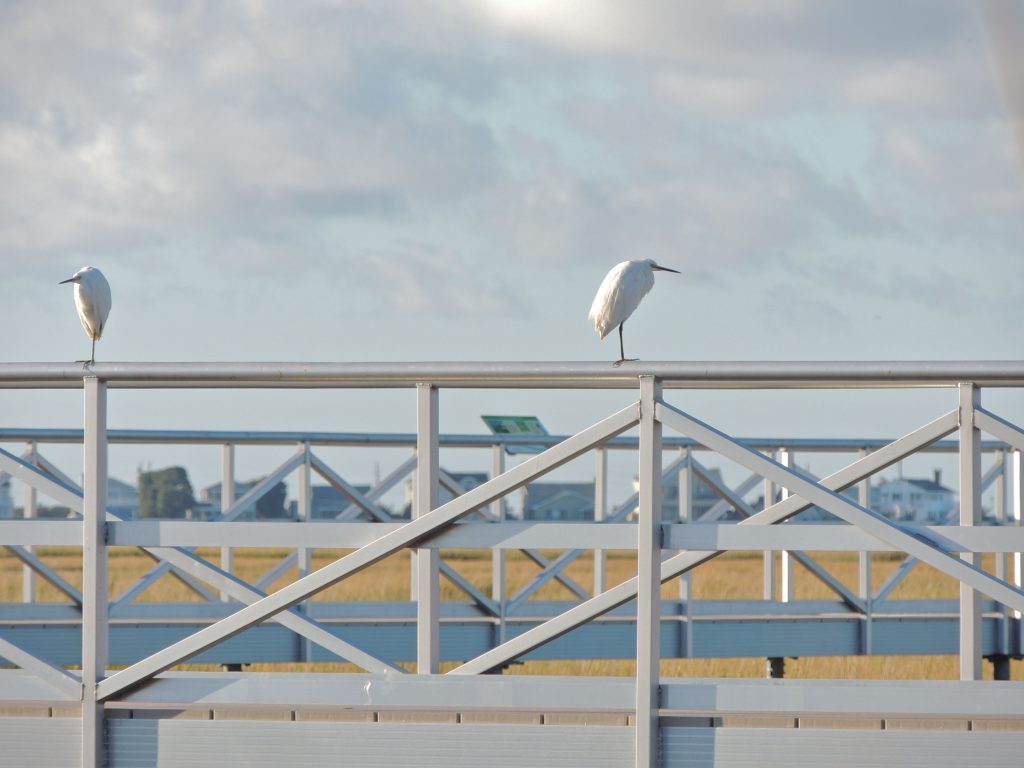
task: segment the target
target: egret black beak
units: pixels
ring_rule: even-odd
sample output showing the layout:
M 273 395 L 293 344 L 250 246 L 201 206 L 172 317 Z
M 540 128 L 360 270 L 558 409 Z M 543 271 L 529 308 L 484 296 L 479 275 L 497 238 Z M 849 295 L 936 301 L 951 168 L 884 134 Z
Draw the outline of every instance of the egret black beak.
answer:
M 681 273 L 677 270 L 657 265 L 655 265 L 651 268 L 658 271 L 666 271 L 678 274 Z
M 76 277 L 72 277 L 65 280 L 59 282 L 58 284 L 64 284 L 72 282 L 76 282 Z

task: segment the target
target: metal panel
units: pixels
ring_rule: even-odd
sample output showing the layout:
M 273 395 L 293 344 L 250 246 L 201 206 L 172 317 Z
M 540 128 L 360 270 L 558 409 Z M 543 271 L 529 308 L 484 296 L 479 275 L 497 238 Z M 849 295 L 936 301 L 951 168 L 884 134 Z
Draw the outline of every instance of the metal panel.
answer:
M 1019 768 L 1024 747 L 1024 733 L 1017 733 L 866 730 L 843 731 L 839 730 L 766 728 L 684 728 L 662 728 L 663 764 L 666 768 L 715 768 L 761 766 L 789 767 L 795 765 L 812 764 L 861 768 L 866 765 L 900 768 L 911 765 L 958 768 L 967 765 L 1001 766 Z
M 757 714 L 780 713 L 795 715 L 817 712 L 836 715 L 873 714 L 882 717 L 957 717 L 968 719 L 979 717 L 1007 717 L 1017 719 L 1024 717 L 1024 697 L 1020 696 L 1021 683 L 982 681 L 959 681 L 939 680 L 917 681 L 843 680 L 677 679 L 663 679 L 663 707 L 673 712 L 717 712 L 721 714 Z
M 464 724 L 460 725 L 322 722 L 154 720 L 115 719 L 110 722 L 111 768 L 196 768 L 200 766 L 222 766 L 343 765 L 347 768 L 379 768 L 383 765 L 437 766 L 441 768 L 492 766 L 551 768 L 552 764 L 567 768 L 623 767 L 632 765 L 633 733 L 631 728 L 593 726 L 583 727 L 548 725 L 543 726 Z
M 857 636 L 863 619 L 854 614 L 843 614 L 839 603 L 828 613 L 797 616 L 739 613 L 739 607 L 728 614 L 706 615 L 704 605 L 695 603 L 692 655 L 698 658 L 844 655 L 862 652 Z M 886 655 L 956 654 L 958 617 L 952 604 L 949 611 L 928 616 L 876 613 L 876 653 Z M 597 619 L 522 655 L 530 659 L 627 659 L 635 657 L 635 618 L 628 614 Z M 415 617 L 342 619 L 321 622 L 326 631 L 350 644 L 372 648 L 383 664 L 415 661 Z M 194 657 L 195 663 L 288 663 L 301 661 L 292 633 L 271 622 L 252 628 Z M 114 621 L 110 627 L 109 664 L 130 664 L 208 626 L 208 621 Z M 0 635 L 53 663 L 69 665 L 80 663 L 80 630 L 77 624 L 36 623 L 0 626 Z M 494 648 L 494 620 L 481 618 L 447 618 L 440 624 L 441 660 L 461 662 L 478 656 Z M 662 620 L 660 653 L 663 658 L 676 658 L 684 651 L 681 618 L 668 616 Z M 1001 616 L 992 613 L 982 620 L 982 655 L 1001 653 Z M 537 627 L 543 619 L 570 606 L 562 603 L 558 609 L 539 611 L 536 619 L 507 618 L 507 637 L 513 638 Z M 314 646 L 312 661 L 337 662 L 336 655 Z
M 72 717 L 51 718 L 37 717 L 0 717 L 0 761 L 11 768 L 51 768 L 81 765 L 82 720 Z
M 153 704 L 182 702 L 208 706 L 249 703 L 255 706 L 300 703 L 312 706 L 357 706 L 377 709 L 398 708 L 425 709 L 514 709 L 540 711 L 631 710 L 634 698 L 634 684 L 631 679 L 614 677 L 494 676 L 453 677 L 442 675 L 414 675 L 392 676 L 353 674 L 317 674 L 283 673 L 273 674 L 173 672 L 162 674 L 150 685 L 131 692 L 119 700 L 124 703 Z

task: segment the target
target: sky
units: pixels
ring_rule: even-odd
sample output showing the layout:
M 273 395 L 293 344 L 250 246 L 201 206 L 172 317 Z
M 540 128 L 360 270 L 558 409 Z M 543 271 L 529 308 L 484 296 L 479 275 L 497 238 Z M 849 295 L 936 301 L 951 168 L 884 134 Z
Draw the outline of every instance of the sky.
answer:
M 9 329 L 2 358 L 8 361 L 72 361 L 89 351 L 64 280 L 86 263 L 102 268 L 113 288 L 113 309 L 96 357 L 102 361 L 269 361 L 614 360 L 616 339 L 599 340 L 585 315 L 607 269 L 623 259 L 654 258 L 682 274 L 664 273 L 626 329 L 626 352 L 646 360 L 1018 359 L 1024 232 L 1024 113 L 1023 9 L 1016 2 L 897 1 L 880 4 L 835 1 L 487 0 L 336 2 L 7 2 L 0 7 L 0 303 Z M 111 427 L 412 431 L 412 393 L 111 393 Z M 772 401 L 741 394 L 693 396 L 696 411 L 737 434 L 894 436 L 955 406 L 955 395 L 846 400 L 822 394 Z M 624 397 L 535 393 L 442 394 L 442 430 L 483 432 L 480 412 L 534 413 L 554 432 L 576 430 L 608 414 Z M 4 393 L 12 426 L 79 426 L 82 403 L 74 393 Z M 130 477 L 141 462 L 193 461 L 196 486 L 220 477 L 205 458 L 121 449 L 112 454 L 113 473 Z M 353 482 L 369 481 L 370 460 L 350 458 Z M 270 471 L 262 459 L 242 459 L 241 474 Z M 997 393 L 1019 422 L 1022 402 Z

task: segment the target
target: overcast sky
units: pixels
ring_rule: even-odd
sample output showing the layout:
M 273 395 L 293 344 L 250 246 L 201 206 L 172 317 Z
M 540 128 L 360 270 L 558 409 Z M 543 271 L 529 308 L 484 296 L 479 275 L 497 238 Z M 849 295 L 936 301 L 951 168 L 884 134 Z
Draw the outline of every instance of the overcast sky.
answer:
M 55 285 L 86 263 L 102 268 L 113 286 L 113 311 L 96 356 L 102 361 L 614 360 L 615 338 L 600 342 L 585 317 L 606 270 L 622 259 L 653 257 L 683 274 L 664 274 L 626 330 L 627 352 L 647 360 L 1020 358 L 1024 235 L 1024 64 L 1019 43 L 1024 14 L 1019 3 L 937 2 L 487 0 L 270 3 L 20 2 L 0 2 L 0 302 L 8 330 L 3 357 L 9 361 L 69 361 L 89 351 L 67 287 Z M 375 413 L 353 396 L 247 399 L 240 414 L 235 400 L 191 397 L 155 401 L 112 394 L 112 426 L 412 430 L 412 394 Z M 477 432 L 482 408 L 537 413 L 555 432 L 577 428 L 606 415 L 535 393 L 499 401 L 452 400 L 441 427 Z M 745 434 L 793 431 L 828 436 L 852 426 L 887 437 L 905 425 L 867 419 L 828 425 L 800 411 L 769 419 L 755 406 L 707 406 L 753 417 L 727 426 Z M 16 425 L 78 426 L 79 400 L 10 395 Z M 133 453 L 114 472 L 128 475 L 140 459 Z

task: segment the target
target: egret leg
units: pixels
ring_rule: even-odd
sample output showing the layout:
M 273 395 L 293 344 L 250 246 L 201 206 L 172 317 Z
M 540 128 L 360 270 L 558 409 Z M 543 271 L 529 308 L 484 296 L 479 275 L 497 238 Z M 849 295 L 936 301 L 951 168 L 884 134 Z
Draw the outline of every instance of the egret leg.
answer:
M 94 364 L 95 360 L 95 343 L 96 339 L 93 336 L 92 341 L 90 363 L 90 365 Z
M 619 324 L 620 354 L 620 358 L 613 364 L 616 368 L 624 362 L 638 360 L 635 358 L 624 358 L 623 330 L 624 322 Z

